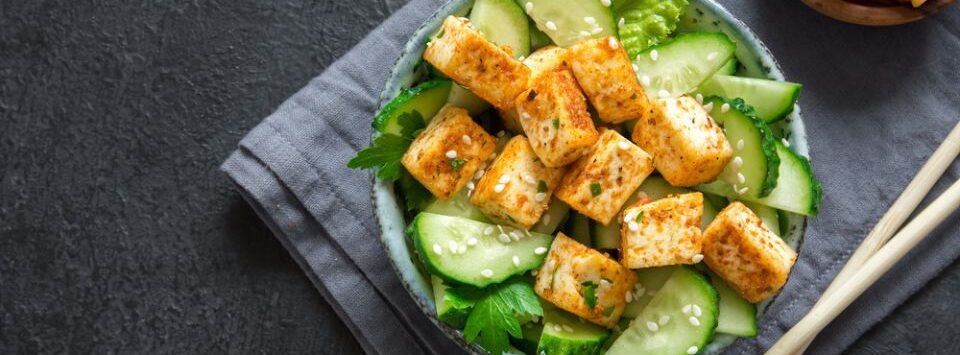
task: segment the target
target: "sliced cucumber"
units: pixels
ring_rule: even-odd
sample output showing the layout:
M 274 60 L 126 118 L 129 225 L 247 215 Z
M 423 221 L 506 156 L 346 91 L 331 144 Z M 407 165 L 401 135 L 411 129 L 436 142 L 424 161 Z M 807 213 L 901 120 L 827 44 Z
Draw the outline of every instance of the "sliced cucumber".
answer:
M 592 246 L 592 243 L 590 222 L 590 218 L 574 211 L 564 229 L 570 237 L 574 239 L 583 245 Z
M 631 302 L 627 303 L 622 317 L 633 318 L 637 317 L 663 286 L 677 268 L 673 266 L 648 268 L 633 270 L 637 276 L 637 283 L 635 287 L 635 292 Z
M 535 23 L 531 21 L 529 26 L 530 38 L 530 46 L 531 52 L 543 47 L 553 44 L 553 43 L 549 36 L 548 36 L 537 28 Z
M 615 17 L 623 19 L 623 23 L 619 30 L 619 35 L 624 46 L 631 58 L 650 46 L 657 44 L 666 39 L 676 29 L 680 15 L 685 11 L 687 0 L 619 0 L 614 2 Z
M 514 58 L 526 56 L 530 53 L 530 39 L 528 18 L 514 0 L 476 0 L 470 14 L 470 20 L 474 27 L 482 33 L 486 39 L 501 47 L 508 46 L 511 50 Z
M 482 212 L 481 210 L 469 202 L 469 198 L 467 195 L 467 189 L 463 189 L 448 200 L 441 200 L 434 198 L 422 211 L 447 216 L 460 217 L 482 222 L 489 223 L 490 221 Z
M 645 87 L 649 97 L 656 98 L 668 96 L 678 96 L 692 92 L 702 83 L 717 72 L 733 55 L 737 45 L 722 33 L 702 32 L 681 34 L 673 39 L 645 50 L 635 57 L 634 61 L 637 66 L 638 77 Z
M 570 207 L 559 199 L 555 198 L 550 201 L 548 208 L 544 213 L 541 218 L 530 230 L 533 232 L 552 235 L 557 229 L 561 225 L 565 222 L 570 211 Z
M 774 122 L 783 118 L 792 111 L 803 86 L 796 83 L 754 78 L 740 77 L 724 75 L 715 75 L 699 86 L 699 91 L 704 96 L 720 96 L 732 99 L 741 98 L 754 108 L 756 116 L 767 123 Z
M 541 323 L 529 322 L 522 325 L 521 330 L 522 335 L 521 338 L 516 338 L 510 337 L 510 343 L 519 350 L 528 355 L 535 355 L 541 336 L 543 330 L 543 326 Z
M 738 190 L 737 195 L 746 196 L 756 198 L 767 196 L 777 185 L 780 160 L 775 147 L 776 140 L 768 126 L 757 118 L 749 114 L 749 107 L 744 105 L 741 99 L 728 100 L 714 96 L 704 100 L 706 107 L 711 108 L 710 115 L 722 126 L 727 139 L 734 151 L 734 158 L 726 167 L 717 181 L 702 186 L 708 186 L 718 184 L 732 185 L 732 189 Z M 702 190 L 710 193 L 713 189 Z
M 620 244 L 620 228 L 619 217 L 615 217 L 607 226 L 595 221 L 590 220 L 591 228 L 592 246 L 596 249 L 606 249 L 610 250 L 619 248 Z
M 544 325 L 536 354 L 547 355 L 588 355 L 597 353 L 610 333 L 607 329 L 582 321 L 576 316 L 554 307 L 544 308 Z
M 538 29 L 544 32 L 560 47 L 568 47 L 586 39 L 617 35 L 616 23 L 611 8 L 603 5 L 600 0 L 518 0 L 536 24 Z
M 703 349 L 712 340 L 717 323 L 719 300 L 717 292 L 705 276 L 689 267 L 679 267 L 650 302 L 610 348 L 606 354 L 611 355 L 651 354 L 674 355 L 696 353 Z
M 744 201 L 744 204 L 754 212 L 762 221 L 766 227 L 779 237 L 781 234 L 778 211 L 774 208 L 753 202 Z
M 373 120 L 373 128 L 380 132 L 401 135 L 402 127 L 399 122 L 399 118 L 405 114 L 415 113 L 423 119 L 424 123 L 428 123 L 447 101 L 451 87 L 451 81 L 443 79 L 437 79 L 422 83 L 412 88 L 402 90 L 399 95 L 388 103 Z
M 537 268 L 542 264 L 546 254 L 534 252 L 540 248 L 549 249 L 553 236 L 537 233 L 529 233 L 510 227 L 501 227 L 460 217 L 454 217 L 424 212 L 416 216 L 410 225 L 409 229 L 421 260 L 430 273 L 441 277 L 444 281 L 481 287 L 500 282 L 513 275 Z M 507 243 L 501 242 L 498 238 L 501 228 L 506 235 L 515 234 L 519 239 Z M 465 248 L 463 252 L 455 253 L 450 250 Z
M 735 56 L 728 61 L 724 65 L 714 76 L 721 75 L 734 75 L 738 68 L 738 62 Z
M 744 299 L 727 285 L 717 276 L 711 274 L 711 281 L 719 296 L 719 312 L 718 323 L 716 331 L 720 333 L 748 337 L 752 337 L 757 335 L 756 306 Z
M 431 275 L 431 279 L 438 318 L 442 321 L 457 329 L 462 329 L 465 325 L 468 316 L 474 305 L 473 301 L 461 297 L 451 292 L 447 292 L 448 288 L 439 277 Z
M 777 186 L 767 197 L 758 198 L 747 195 L 738 195 L 729 183 L 720 181 L 696 187 L 702 191 L 720 195 L 733 199 L 755 202 L 771 207 L 808 216 L 814 216 L 818 213 L 821 200 L 822 188 L 814 175 L 808 160 L 794 152 L 781 142 L 774 142 L 776 153 L 780 160 Z
M 460 86 L 454 83 L 451 87 L 448 99 L 448 103 L 454 106 L 462 108 L 468 111 L 470 115 L 475 117 L 488 110 L 491 106 L 490 104 L 478 96 L 474 94 L 467 89 Z

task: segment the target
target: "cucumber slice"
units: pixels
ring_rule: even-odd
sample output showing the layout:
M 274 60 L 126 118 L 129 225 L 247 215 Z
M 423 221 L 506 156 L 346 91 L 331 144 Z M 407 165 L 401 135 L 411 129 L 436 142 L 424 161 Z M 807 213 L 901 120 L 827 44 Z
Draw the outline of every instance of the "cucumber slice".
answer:
M 596 249 L 618 249 L 620 245 L 620 224 L 617 217 L 605 226 L 598 222 L 590 220 L 591 228 L 592 246 Z
M 560 47 L 568 47 L 586 39 L 597 38 L 617 35 L 616 24 L 611 8 L 603 5 L 603 1 L 597 0 L 519 0 L 529 16 L 534 20 L 538 29 L 544 32 Z
M 529 28 L 530 36 L 530 48 L 531 52 L 543 47 L 553 44 L 552 39 L 543 32 L 539 30 L 534 22 L 530 22 Z
M 482 33 L 486 39 L 501 47 L 509 47 L 514 58 L 526 56 L 530 53 L 530 42 L 528 18 L 520 7 L 512 0 L 475 0 L 470 15 L 470 20 L 474 27 Z
M 716 330 L 719 333 L 748 337 L 752 337 L 757 335 L 756 306 L 744 299 L 727 285 L 717 276 L 711 274 L 711 283 L 717 291 L 719 296 L 719 309 L 718 324 Z
M 543 326 L 541 323 L 529 322 L 522 325 L 521 330 L 522 335 L 521 338 L 516 338 L 510 337 L 510 343 L 525 354 L 531 355 L 535 355 L 541 336 L 543 330 Z
M 645 87 L 649 97 L 655 98 L 669 96 L 678 96 L 692 92 L 702 83 L 717 72 L 733 55 L 737 45 L 722 33 L 699 32 L 681 34 L 673 39 L 645 50 L 635 57 L 634 61 L 637 66 L 638 77 Z
M 754 108 L 756 116 L 765 122 L 769 123 L 777 121 L 783 118 L 792 111 L 803 86 L 796 83 L 754 78 L 740 77 L 724 75 L 715 75 L 699 86 L 699 91 L 704 96 L 720 96 L 732 99 L 741 98 Z
M 778 173 L 779 178 L 775 189 L 766 197 L 758 198 L 747 195 L 738 195 L 729 183 L 720 181 L 696 187 L 702 191 L 728 197 L 728 198 L 754 202 L 778 209 L 808 216 L 816 216 L 819 210 L 822 194 L 822 187 L 814 175 L 808 160 L 794 152 L 781 142 L 774 142 L 775 149 L 780 161 Z
M 469 198 L 467 194 L 467 189 L 463 189 L 447 201 L 434 198 L 432 202 L 425 207 L 422 211 L 447 216 L 460 217 L 486 223 L 491 221 L 483 214 L 481 210 L 469 202 Z
M 614 11 L 617 18 L 622 18 L 623 22 L 619 30 L 620 39 L 631 58 L 635 56 L 648 47 L 656 44 L 666 39 L 676 29 L 680 15 L 685 11 L 687 0 L 620 0 L 614 2 Z
M 491 106 L 489 103 L 473 93 L 457 84 L 452 84 L 447 101 L 451 105 L 462 108 L 468 111 L 471 116 L 476 116 L 488 110 Z
M 766 227 L 779 237 L 781 233 L 778 210 L 758 203 L 745 201 L 743 203 L 755 213 L 762 221 Z
M 734 158 L 726 167 L 717 181 L 702 186 L 721 184 L 732 185 L 733 190 L 738 190 L 737 195 L 758 198 L 766 196 L 775 188 L 778 182 L 779 165 L 780 161 L 775 146 L 776 141 L 767 125 L 750 114 L 750 108 L 739 99 L 729 100 L 714 96 L 704 100 L 706 108 L 712 106 L 711 115 L 722 127 L 727 138 L 734 150 Z M 713 188 L 701 191 L 711 192 Z
M 673 266 L 667 266 L 663 267 L 659 267 L 639 269 L 634 271 L 637 276 L 637 282 L 632 300 L 627 305 L 622 316 L 629 318 L 633 318 L 637 317 L 653 298 L 658 290 L 662 288 L 672 274 L 678 268 Z
M 738 62 L 735 56 L 728 61 L 724 65 L 714 76 L 721 75 L 734 75 L 738 68 Z
M 401 115 L 415 112 L 421 116 L 425 123 L 428 123 L 447 101 L 448 96 L 451 89 L 451 81 L 443 79 L 437 79 L 422 83 L 412 88 L 402 90 L 399 95 L 388 103 L 373 120 L 373 128 L 380 132 L 401 135 L 401 127 L 398 120 Z
M 592 243 L 590 221 L 589 217 L 576 212 L 571 212 L 573 213 L 564 229 L 567 233 L 567 235 L 584 245 L 588 246 L 592 246 Z
M 537 268 L 543 263 L 546 253 L 535 253 L 541 250 L 548 250 L 552 241 L 552 236 L 538 233 L 529 233 L 510 227 L 501 227 L 460 217 L 446 216 L 425 212 L 417 215 L 412 222 L 409 229 L 420 258 L 424 265 L 431 274 L 436 275 L 448 282 L 482 287 L 500 282 L 513 275 Z M 518 236 L 517 240 L 506 243 L 497 240 L 501 229 L 508 235 L 512 233 Z M 454 253 L 450 249 L 460 249 L 466 246 L 466 250 L 460 253 Z M 476 239 L 475 245 L 469 245 Z
M 705 276 L 689 267 L 679 267 L 639 315 L 613 344 L 606 354 L 611 355 L 651 354 L 676 355 L 700 352 L 711 341 L 717 324 L 719 300 L 717 292 Z M 694 305 L 699 309 L 700 316 L 696 316 Z M 667 321 L 661 323 L 661 318 Z M 695 319 L 695 324 L 690 319 Z
M 593 324 L 581 321 L 578 317 L 553 307 L 544 307 L 544 325 L 537 349 L 536 354 L 549 355 L 583 355 L 596 354 L 610 334 L 608 330 Z
M 529 231 L 533 232 L 552 235 L 557 229 L 561 225 L 565 222 L 570 210 L 569 206 L 558 199 L 555 198 L 551 200 L 547 210 L 546 210 L 541 218 Z
M 474 305 L 473 301 L 465 299 L 451 292 L 447 292 L 448 288 L 439 277 L 431 275 L 431 279 L 438 318 L 442 321 L 457 329 L 461 329 L 465 326 L 466 320 Z

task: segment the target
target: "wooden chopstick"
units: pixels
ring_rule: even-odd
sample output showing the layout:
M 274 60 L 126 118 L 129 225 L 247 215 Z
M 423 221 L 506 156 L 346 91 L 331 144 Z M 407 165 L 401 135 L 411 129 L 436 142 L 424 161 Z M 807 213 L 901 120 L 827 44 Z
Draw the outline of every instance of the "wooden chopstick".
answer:
M 901 194 L 861 243 L 825 291 L 814 307 L 818 305 L 831 294 L 835 292 L 856 273 L 869 258 L 877 252 L 903 224 L 954 160 L 960 155 L 960 121 L 957 124 L 918 172 Z M 794 353 L 802 353 L 810 344 L 809 342 Z
M 908 252 L 929 234 L 937 226 L 951 214 L 960 207 L 960 180 L 958 180 L 898 233 L 863 264 L 861 268 L 848 278 L 843 289 L 826 296 L 813 309 L 770 348 L 766 354 L 793 354 L 811 341 L 831 321 Z

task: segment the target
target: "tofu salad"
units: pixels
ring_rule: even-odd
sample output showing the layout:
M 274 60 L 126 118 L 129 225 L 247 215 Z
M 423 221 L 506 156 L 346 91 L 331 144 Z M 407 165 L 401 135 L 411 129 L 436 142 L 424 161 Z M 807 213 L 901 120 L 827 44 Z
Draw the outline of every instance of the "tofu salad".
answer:
M 695 354 L 704 352 L 716 336 L 751 337 L 757 335 L 757 305 L 780 292 L 798 255 L 780 236 L 791 226 L 789 216 L 816 216 L 822 192 L 807 159 L 792 150 L 784 137 L 772 128 L 794 109 L 801 85 L 738 75 L 737 44 L 721 32 L 677 32 L 677 23 L 688 7 L 684 0 L 476 0 L 466 17 L 448 16 L 428 41 L 418 70 L 422 79 L 393 98 L 374 119 L 374 142 L 348 163 L 348 167 L 376 169 L 379 179 L 393 182 L 408 214 L 407 236 L 421 267 L 431 276 L 438 320 L 462 331 L 465 340 L 492 354 Z

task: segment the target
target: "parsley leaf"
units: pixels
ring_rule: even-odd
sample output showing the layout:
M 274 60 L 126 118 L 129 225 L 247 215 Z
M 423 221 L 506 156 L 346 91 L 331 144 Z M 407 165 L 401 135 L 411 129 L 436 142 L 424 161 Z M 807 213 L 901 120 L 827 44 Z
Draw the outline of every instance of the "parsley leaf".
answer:
M 596 197 L 596 196 L 600 195 L 602 191 L 601 184 L 598 182 L 594 182 L 589 185 L 589 186 L 592 196 Z
M 352 158 L 346 165 L 350 168 L 362 168 L 366 169 L 377 168 L 377 176 L 383 180 L 392 181 L 399 179 L 401 175 L 401 165 L 400 160 L 411 144 L 413 139 L 418 132 L 424 129 L 426 125 L 419 111 L 415 110 L 398 115 L 397 122 L 401 128 L 401 135 L 386 133 L 376 137 L 370 146 L 358 152 L 356 157 Z
M 518 278 L 514 278 L 503 283 L 482 289 L 457 288 L 452 290 L 468 298 L 476 299 L 475 305 L 467 319 L 463 333 L 466 340 L 470 343 L 477 342 L 486 350 L 492 354 L 501 354 L 509 349 L 509 337 L 513 337 L 518 339 L 522 337 L 521 325 L 518 318 L 544 315 L 538 299 L 531 285 Z
M 584 296 L 584 302 L 588 308 L 593 309 L 596 305 L 596 290 L 598 286 L 597 284 L 591 281 L 586 281 L 580 284 L 583 286 Z
M 433 199 L 433 195 L 408 172 L 404 168 L 398 181 L 398 182 L 404 195 L 403 197 L 407 211 L 424 210 Z
M 604 317 L 608 317 L 612 314 L 615 309 L 616 308 L 612 305 L 605 307 L 604 309 L 602 313 L 602 314 Z
M 453 171 L 459 171 L 466 162 L 466 160 L 460 159 L 452 159 L 454 160 L 450 160 L 450 164 Z
M 642 220 L 644 216 L 644 212 L 646 211 L 640 211 L 637 216 L 635 220 L 638 223 L 640 223 Z
M 545 193 L 548 189 L 548 187 L 545 181 L 543 180 L 539 180 L 538 183 L 537 188 L 537 192 L 540 193 Z
M 421 113 L 414 109 L 413 111 L 400 114 L 397 119 L 401 129 L 401 136 L 411 139 L 415 137 L 417 133 L 426 127 L 426 124 Z

